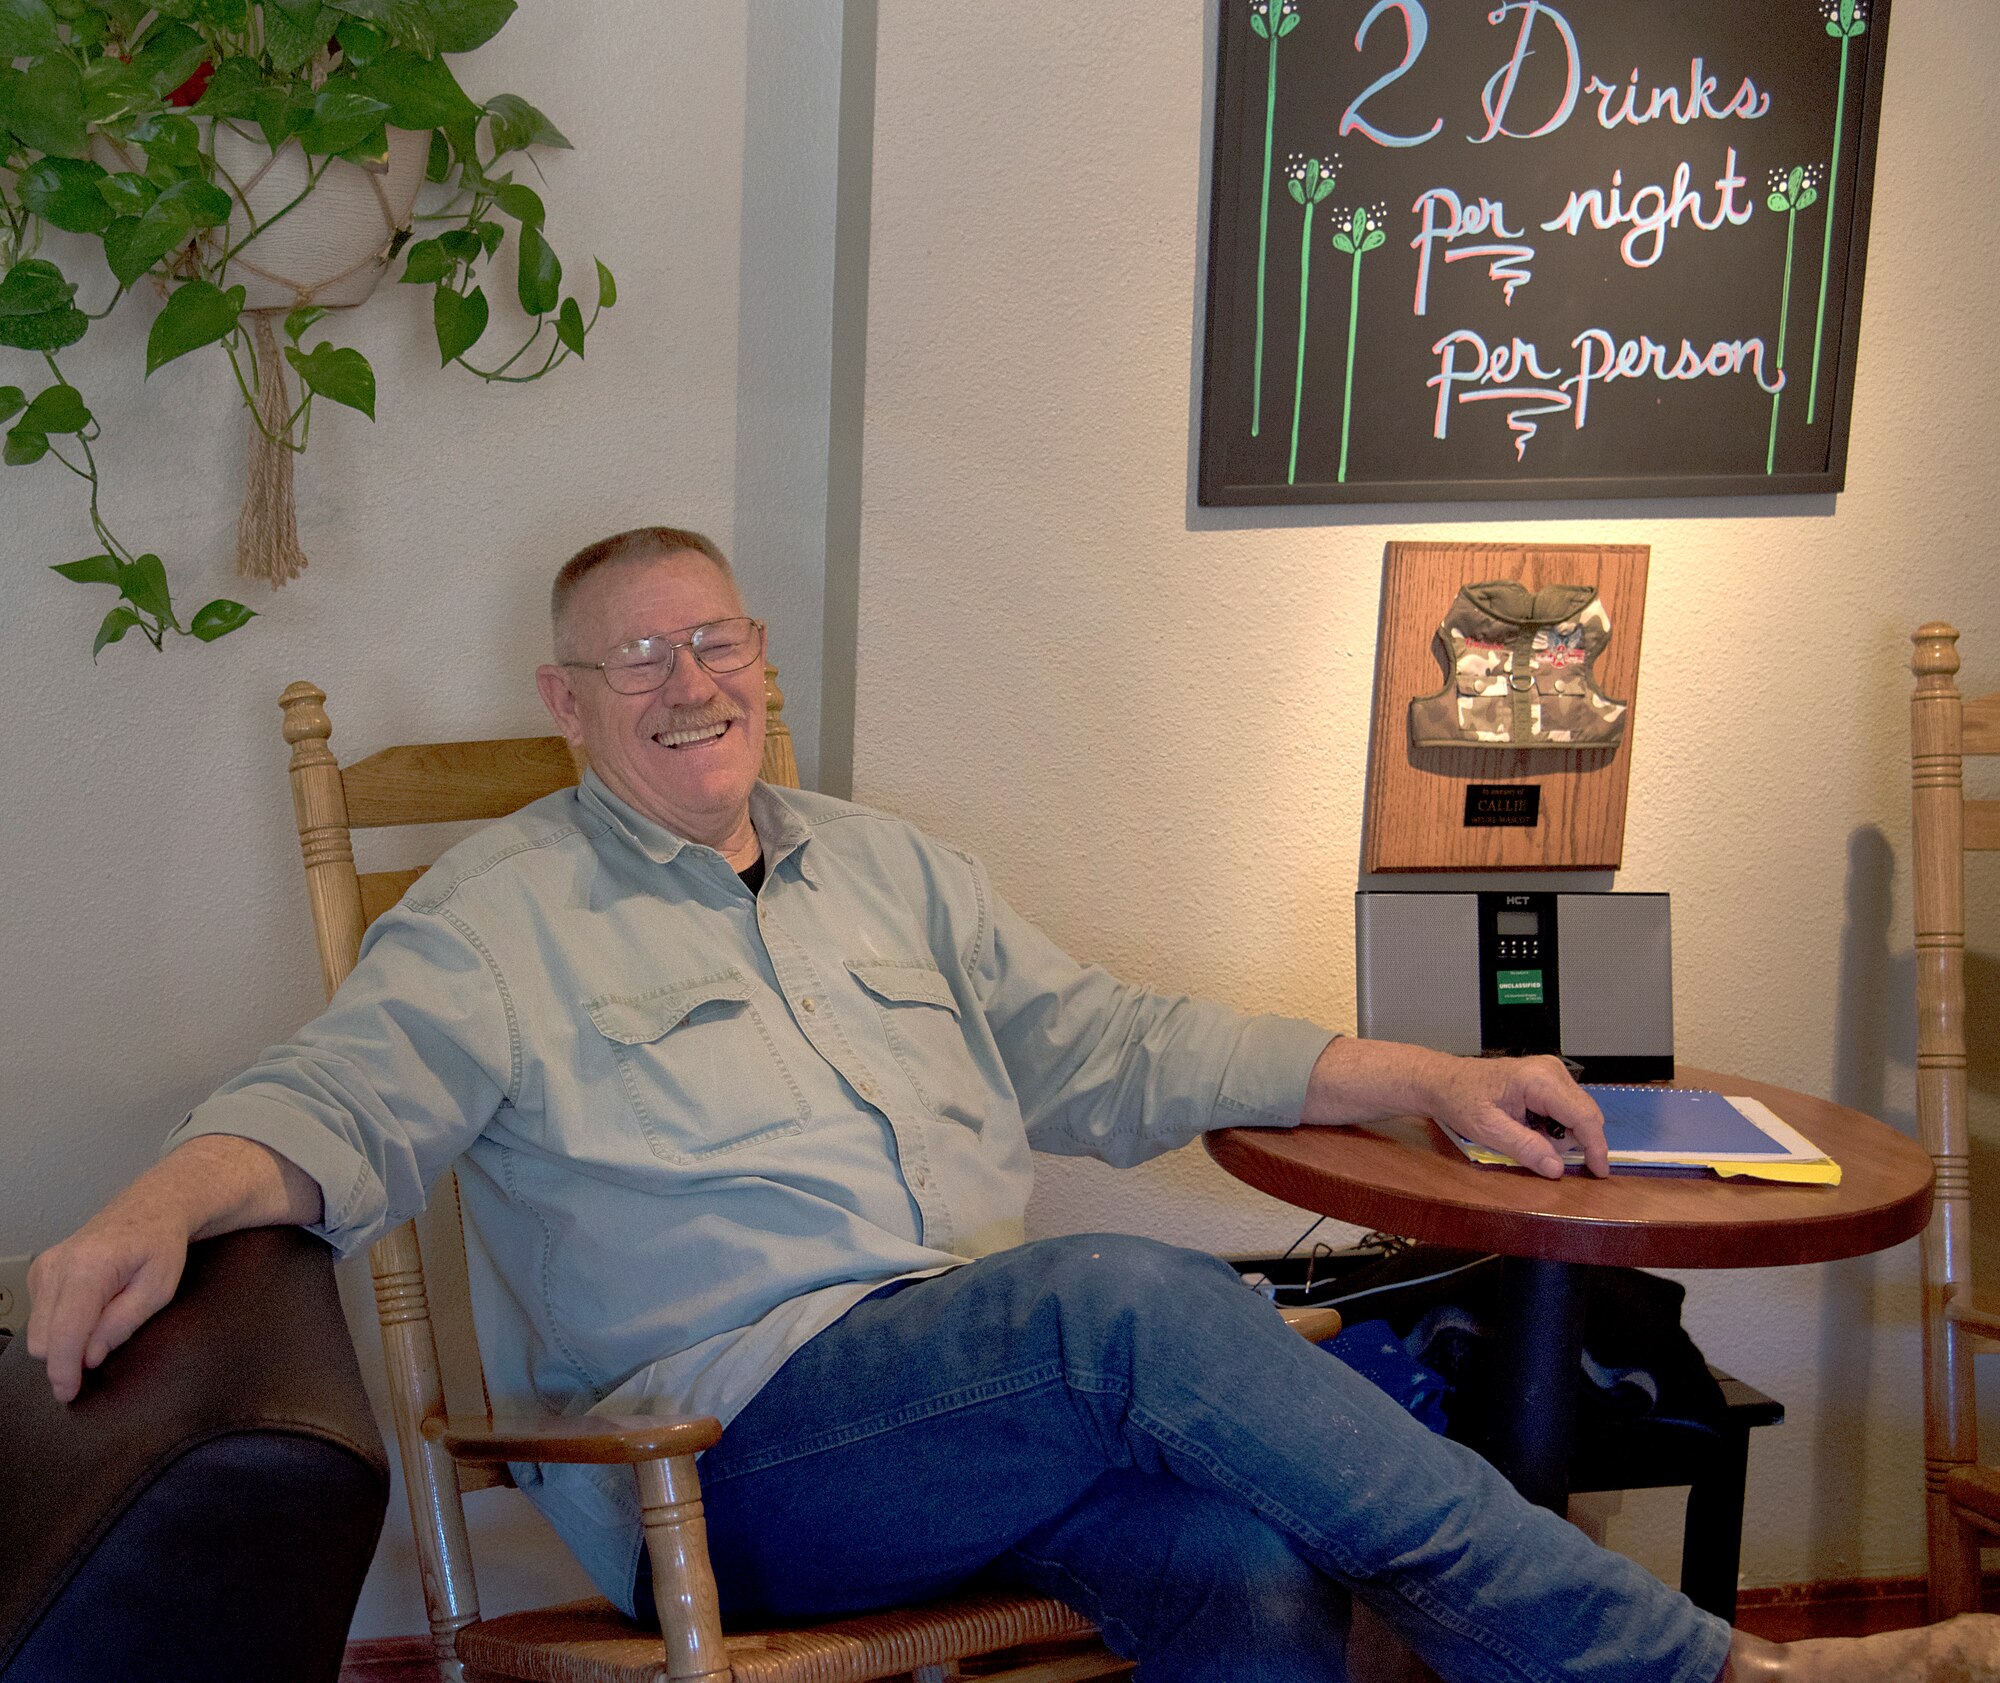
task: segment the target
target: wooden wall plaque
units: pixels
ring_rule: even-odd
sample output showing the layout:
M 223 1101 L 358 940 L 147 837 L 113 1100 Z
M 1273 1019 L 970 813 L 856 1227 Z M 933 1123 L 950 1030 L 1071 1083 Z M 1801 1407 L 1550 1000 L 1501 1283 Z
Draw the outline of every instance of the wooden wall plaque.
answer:
M 1378 636 L 1363 857 L 1365 872 L 1616 869 L 1621 863 L 1629 768 L 1638 718 L 1638 676 L 1649 547 L 1644 545 L 1534 545 L 1391 542 L 1386 547 Z M 1592 585 L 1610 619 L 1611 633 L 1592 670 L 1597 690 L 1627 706 L 1622 741 L 1610 748 L 1417 747 L 1412 742 L 1410 702 L 1437 693 L 1452 678 L 1437 633 L 1463 586 L 1504 578 L 1536 591 L 1557 584 Z M 1494 792 L 1483 804 L 1504 807 L 1511 788 L 1519 806 L 1535 806 L 1533 826 L 1469 823 L 1467 789 L 1476 783 Z

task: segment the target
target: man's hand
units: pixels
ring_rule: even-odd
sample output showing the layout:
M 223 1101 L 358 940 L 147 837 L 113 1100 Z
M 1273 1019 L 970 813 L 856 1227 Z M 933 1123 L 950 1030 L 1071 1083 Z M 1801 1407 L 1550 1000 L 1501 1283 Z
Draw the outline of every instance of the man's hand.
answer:
M 56 1400 L 69 1403 L 79 1393 L 84 1369 L 93 1369 L 174 1296 L 191 1240 L 252 1226 L 319 1221 L 322 1202 L 318 1184 L 294 1165 L 259 1143 L 229 1136 L 202 1136 L 187 1142 L 125 1189 L 70 1237 L 36 1257 L 27 1274 L 31 1311 L 24 1338 L 29 1355 L 44 1361 Z
M 1309 1080 L 1303 1121 L 1315 1123 L 1349 1123 L 1400 1114 L 1428 1115 L 1475 1142 L 1499 1151 L 1537 1173 L 1554 1179 L 1563 1173 L 1562 1147 L 1527 1120 L 1530 1111 L 1561 1124 L 1594 1176 L 1610 1172 L 1601 1111 L 1578 1087 L 1558 1058 L 1548 1056 L 1511 1059 L 1459 1058 L 1415 1046 L 1342 1037 L 1331 1042 L 1316 1063 Z

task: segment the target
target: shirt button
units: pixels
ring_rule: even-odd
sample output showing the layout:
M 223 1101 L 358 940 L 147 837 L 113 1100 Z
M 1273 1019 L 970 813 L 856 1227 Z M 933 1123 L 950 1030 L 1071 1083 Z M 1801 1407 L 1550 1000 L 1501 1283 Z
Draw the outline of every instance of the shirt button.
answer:
M 810 1014 L 817 1011 L 817 1000 L 811 996 L 805 996 L 800 1002 L 802 1010 Z

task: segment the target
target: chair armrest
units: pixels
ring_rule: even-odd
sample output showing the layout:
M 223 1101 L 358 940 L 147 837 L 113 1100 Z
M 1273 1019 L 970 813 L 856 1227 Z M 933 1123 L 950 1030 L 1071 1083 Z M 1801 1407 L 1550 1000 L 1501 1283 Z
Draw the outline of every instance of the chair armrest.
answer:
M 1968 1287 L 1960 1286 L 1952 1289 L 1947 1296 L 1944 1312 L 1946 1320 L 1987 1335 L 2000 1338 L 2000 1305 L 1976 1299 Z
M 1342 1329 L 1343 1321 L 1338 1309 L 1329 1306 L 1284 1308 L 1279 1312 L 1290 1327 L 1311 1342 L 1317 1343 L 1336 1336 Z
M 422 1422 L 425 1439 L 439 1444 L 456 1460 L 475 1462 L 517 1462 L 634 1464 L 699 1453 L 718 1441 L 722 1428 L 716 1418 L 705 1416 L 584 1416 L 577 1417 L 531 1416 L 491 1418 L 484 1416 L 432 1417 Z

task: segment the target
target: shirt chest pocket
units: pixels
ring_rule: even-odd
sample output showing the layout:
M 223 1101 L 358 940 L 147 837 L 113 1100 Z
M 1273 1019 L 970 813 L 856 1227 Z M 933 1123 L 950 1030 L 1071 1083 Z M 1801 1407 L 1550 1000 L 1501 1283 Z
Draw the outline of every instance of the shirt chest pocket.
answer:
M 688 1163 L 803 1130 L 812 1113 L 741 973 L 733 970 L 635 995 L 607 995 L 584 1001 L 582 1009 L 606 1044 L 627 1103 L 652 1152 L 667 1162 Z
M 943 974 L 927 963 L 906 961 L 850 960 L 846 966 L 869 997 L 882 1023 L 888 1048 L 928 1109 L 942 1118 L 978 1128 L 994 1098 L 975 1061 L 960 1019 L 960 1006 Z

